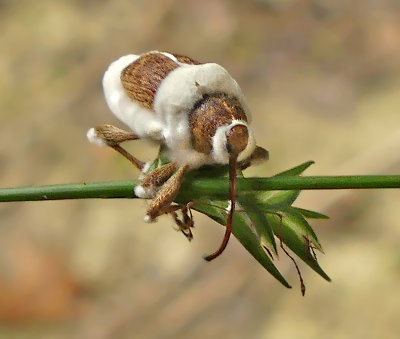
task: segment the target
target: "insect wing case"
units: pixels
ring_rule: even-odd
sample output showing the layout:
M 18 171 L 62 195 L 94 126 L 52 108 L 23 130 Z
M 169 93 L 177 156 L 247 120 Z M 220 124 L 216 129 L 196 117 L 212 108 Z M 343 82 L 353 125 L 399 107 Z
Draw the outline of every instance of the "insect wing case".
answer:
M 156 140 L 162 140 L 162 134 L 163 126 L 161 122 L 154 112 L 129 97 L 121 81 L 121 74 L 124 69 L 139 59 L 140 56 L 131 54 L 129 55 L 123 56 L 111 63 L 104 75 L 103 80 L 103 87 L 106 101 L 110 109 L 114 115 L 128 126 L 136 134 L 141 138 Z

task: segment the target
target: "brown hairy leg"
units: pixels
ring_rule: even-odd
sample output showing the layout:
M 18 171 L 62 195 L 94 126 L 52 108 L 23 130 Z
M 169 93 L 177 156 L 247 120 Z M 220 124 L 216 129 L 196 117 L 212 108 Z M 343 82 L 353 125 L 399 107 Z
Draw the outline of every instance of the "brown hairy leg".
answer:
M 169 209 L 174 199 L 178 193 L 185 174 L 189 168 L 188 164 L 183 166 L 179 167 L 177 171 L 161 186 L 151 203 L 146 213 L 145 220 L 146 222 L 150 222 L 154 220 L 159 216 L 165 213 L 169 213 Z
M 153 198 L 156 191 L 176 172 L 178 168 L 177 164 L 174 162 L 168 163 L 156 169 L 150 173 L 145 176 L 140 183 L 140 187 L 144 190 L 144 194 L 146 197 Z
M 269 152 L 265 149 L 261 147 L 257 146 L 256 147 L 252 154 L 246 159 L 242 161 L 238 164 L 238 167 L 242 170 L 246 169 L 247 168 L 256 163 L 258 163 L 269 159 Z
M 112 125 L 108 124 L 104 124 L 94 127 L 97 137 L 101 138 L 107 145 L 111 147 L 122 155 L 132 163 L 136 167 L 140 170 L 142 170 L 145 163 L 139 160 L 132 155 L 122 147 L 121 148 L 120 143 L 131 140 L 135 140 L 140 139 L 135 133 L 121 129 Z

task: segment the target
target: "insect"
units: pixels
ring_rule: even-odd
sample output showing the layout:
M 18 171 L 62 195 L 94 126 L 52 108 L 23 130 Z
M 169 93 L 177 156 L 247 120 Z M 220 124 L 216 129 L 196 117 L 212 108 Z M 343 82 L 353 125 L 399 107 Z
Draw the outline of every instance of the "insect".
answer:
M 174 213 L 179 209 L 187 212 L 186 206 L 173 205 L 173 201 L 179 190 L 184 177 L 187 172 L 208 164 L 229 164 L 229 174 L 230 186 L 227 225 L 223 240 L 219 248 L 212 254 L 204 258 L 209 261 L 220 255 L 227 246 L 232 229 L 235 207 L 236 173 L 238 166 L 242 168 L 250 166 L 254 161 L 266 159 L 269 155 L 266 150 L 256 145 L 254 135 L 248 124 L 247 114 L 248 110 L 241 90 L 236 82 L 223 67 L 215 63 L 200 63 L 186 56 L 162 52 L 153 51 L 139 55 L 126 55 L 111 63 L 103 78 L 103 88 L 107 103 L 113 114 L 129 127 L 131 131 L 126 131 L 114 126 L 106 124 L 91 128 L 87 134 L 89 141 L 98 145 L 111 147 L 120 153 L 143 173 L 147 173 L 147 165 L 126 151 L 120 144 L 128 140 L 145 139 L 158 143 L 165 150 L 170 162 L 145 175 L 140 184 L 135 187 L 135 193 L 138 197 L 152 199 L 144 218 L 145 223 L 155 221 L 158 216 L 167 213 Z M 191 228 L 186 214 L 185 223 L 181 228 Z

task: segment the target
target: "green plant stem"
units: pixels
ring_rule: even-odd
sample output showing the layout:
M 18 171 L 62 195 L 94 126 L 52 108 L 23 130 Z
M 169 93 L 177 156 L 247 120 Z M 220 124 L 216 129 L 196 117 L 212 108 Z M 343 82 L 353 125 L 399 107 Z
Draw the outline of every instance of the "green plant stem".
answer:
M 287 176 L 264 178 L 237 178 L 237 192 L 252 191 L 279 190 L 303 190 L 326 189 L 367 189 L 390 188 L 400 188 L 400 175 L 387 175 L 379 176 L 374 176 Z M 140 182 L 135 180 L 133 181 L 119 181 L 88 183 L 65 184 L 30 187 L 6 188 L 0 190 L 0 202 L 15 201 L 28 201 L 74 199 L 103 198 L 137 198 L 133 192 L 133 187 Z M 193 194 L 199 197 L 204 196 L 216 196 L 227 197 L 229 186 L 228 179 L 221 178 L 215 179 L 188 179 L 183 182 L 179 196 L 180 200 L 193 199 Z

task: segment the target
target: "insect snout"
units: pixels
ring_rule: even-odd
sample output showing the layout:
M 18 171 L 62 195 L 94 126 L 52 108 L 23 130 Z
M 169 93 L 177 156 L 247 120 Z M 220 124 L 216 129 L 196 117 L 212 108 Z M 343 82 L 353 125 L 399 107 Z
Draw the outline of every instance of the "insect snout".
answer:
M 232 155 L 237 155 L 243 151 L 247 147 L 249 139 L 249 135 L 248 128 L 244 125 L 235 125 L 228 131 L 227 138 L 227 145 L 226 143 L 227 152 Z

